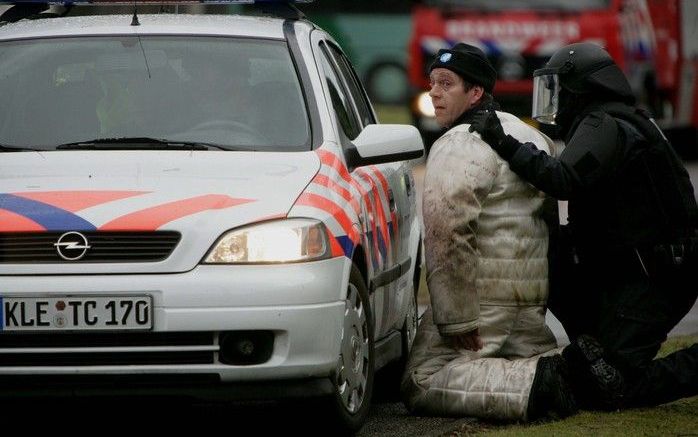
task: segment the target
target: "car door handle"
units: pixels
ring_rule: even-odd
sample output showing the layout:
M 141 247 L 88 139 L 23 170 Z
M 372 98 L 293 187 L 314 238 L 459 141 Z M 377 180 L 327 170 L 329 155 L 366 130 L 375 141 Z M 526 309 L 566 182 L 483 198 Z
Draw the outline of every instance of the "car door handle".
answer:
M 412 189 L 412 182 L 410 176 L 409 178 L 409 174 L 405 173 L 403 176 L 405 187 L 406 193 L 408 197 L 411 195 Z
M 388 190 L 388 194 L 389 208 L 391 212 L 394 212 L 396 209 L 396 205 L 393 192 L 392 189 L 389 188 Z

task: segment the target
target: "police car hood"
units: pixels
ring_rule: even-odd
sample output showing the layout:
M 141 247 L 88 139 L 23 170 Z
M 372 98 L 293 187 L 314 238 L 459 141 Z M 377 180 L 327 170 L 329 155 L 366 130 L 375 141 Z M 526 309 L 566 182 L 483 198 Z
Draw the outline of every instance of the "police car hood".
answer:
M 57 151 L 51 152 L 0 153 L 0 239 L 23 234 L 51 236 L 47 241 L 50 259 L 55 261 L 56 239 L 66 232 L 77 231 L 82 233 L 137 232 L 141 235 L 166 231 L 180 234 L 180 239 L 169 256 L 159 261 L 139 262 L 126 256 L 118 262 L 46 261 L 39 250 L 34 261 L 31 254 L 20 263 L 14 262 L 0 250 L 0 274 L 182 272 L 196 267 L 219 237 L 228 230 L 259 221 L 284 218 L 297 198 L 320 168 L 319 157 L 313 152 L 265 153 L 261 152 L 188 151 Z

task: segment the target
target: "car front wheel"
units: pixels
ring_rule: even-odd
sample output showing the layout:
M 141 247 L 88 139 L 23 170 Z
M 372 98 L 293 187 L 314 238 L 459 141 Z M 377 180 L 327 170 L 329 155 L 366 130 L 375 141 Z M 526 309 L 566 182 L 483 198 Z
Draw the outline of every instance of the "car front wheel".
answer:
M 331 407 L 335 422 L 342 433 L 352 433 L 357 431 L 366 420 L 370 407 L 373 391 L 374 367 L 374 353 L 373 320 L 369 300 L 367 287 L 359 270 L 356 266 L 352 265 L 345 303 L 345 307 L 340 350 L 336 369 L 332 376 L 334 391 Z

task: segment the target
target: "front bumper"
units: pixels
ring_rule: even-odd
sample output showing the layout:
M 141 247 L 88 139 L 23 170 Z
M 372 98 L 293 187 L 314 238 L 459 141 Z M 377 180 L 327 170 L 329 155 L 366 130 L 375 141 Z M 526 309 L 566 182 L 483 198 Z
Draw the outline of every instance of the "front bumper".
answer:
M 55 378 L 109 375 L 123 377 L 150 375 L 184 380 L 188 377 L 205 376 L 218 383 L 238 383 L 283 380 L 302 380 L 327 377 L 336 368 L 343 324 L 345 286 L 350 268 L 345 257 L 315 262 L 294 264 L 241 266 L 202 265 L 189 272 L 175 274 L 7 276 L 0 276 L 0 295 L 15 297 L 81 295 L 151 295 L 153 304 L 153 331 L 138 333 L 139 345 L 114 343 L 114 338 L 129 338 L 130 333 L 70 333 L 79 338 L 80 347 L 61 350 L 61 340 L 66 337 L 58 330 L 41 334 L 56 339 L 55 345 L 38 351 L 29 347 L 23 352 L 4 346 L 3 340 L 14 337 L 12 343 L 16 346 L 17 335 L 38 335 L 31 333 L 0 333 L 0 376 L 13 375 L 22 378 L 37 376 Z M 125 360 L 116 364 L 100 364 L 100 360 L 90 361 L 89 356 L 103 357 L 108 354 L 132 356 L 149 351 L 148 337 L 172 333 L 203 333 L 211 333 L 210 344 L 196 346 L 210 351 L 211 359 L 206 363 L 187 363 L 180 360 L 175 364 L 162 360 L 152 364 L 140 360 L 136 365 Z M 221 332 L 235 332 L 261 329 L 273 333 L 273 347 L 269 359 L 262 363 L 249 365 L 230 365 L 221 363 L 218 340 Z M 18 353 L 37 354 L 37 364 L 8 365 L 3 356 L 16 357 Z M 80 354 L 79 364 L 50 365 L 52 357 L 72 354 Z M 97 353 L 89 351 L 95 334 L 110 337 Z M 173 343 L 167 352 L 174 356 L 183 345 Z M 41 360 L 40 352 L 45 354 L 47 360 Z
M 320 378 L 287 379 L 268 381 L 251 381 L 223 383 L 213 374 L 186 375 L 132 374 L 130 375 L 34 375 L 30 376 L 0 375 L 0 399 L 39 399 L 72 397 L 94 399 L 99 396 L 106 399 L 114 397 L 185 397 L 209 401 L 270 400 L 327 396 L 335 392 L 331 378 L 324 377 Z

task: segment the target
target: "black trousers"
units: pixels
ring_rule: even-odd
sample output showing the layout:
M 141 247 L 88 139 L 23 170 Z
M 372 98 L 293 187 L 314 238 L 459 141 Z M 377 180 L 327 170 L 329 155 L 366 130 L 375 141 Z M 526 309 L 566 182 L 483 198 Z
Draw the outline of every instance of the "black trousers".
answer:
M 587 257 L 577 264 L 564 257 L 551 259 L 549 308 L 561 322 L 571 340 L 584 333 L 595 337 L 603 346 L 606 360 L 620 371 L 624 378 L 623 405 L 628 407 L 651 406 L 698 394 L 698 343 L 662 358 L 654 359 L 668 333 L 692 308 L 698 294 L 698 262 L 691 260 L 691 265 L 685 265 L 680 269 L 658 269 L 648 260 L 641 264 L 639 256 L 599 256 L 594 259 Z

